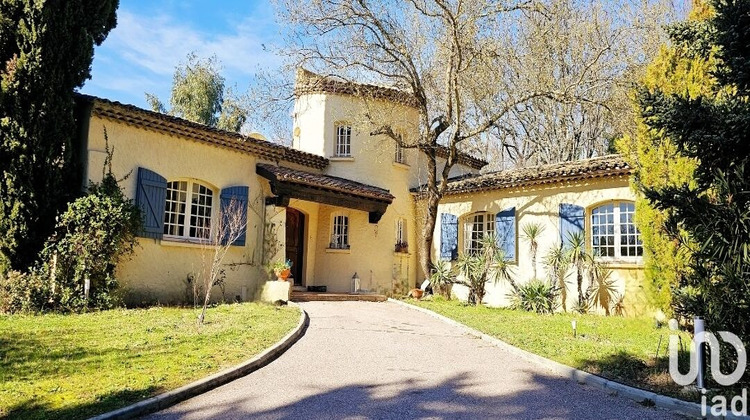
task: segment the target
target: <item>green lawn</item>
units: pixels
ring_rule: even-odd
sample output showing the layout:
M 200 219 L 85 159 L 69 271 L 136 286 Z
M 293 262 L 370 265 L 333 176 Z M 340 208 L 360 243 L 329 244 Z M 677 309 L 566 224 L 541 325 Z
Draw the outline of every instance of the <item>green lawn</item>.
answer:
M 466 306 L 456 301 L 446 301 L 438 298 L 434 301 L 407 301 L 421 307 L 429 309 L 523 349 L 567 365 L 623 383 L 685 399 L 698 401 L 698 394 L 685 394 L 672 380 L 668 372 L 668 346 L 670 331 L 666 328 L 656 328 L 654 320 L 647 318 L 628 318 L 573 314 L 538 315 L 534 313 L 504 309 Z M 577 322 L 578 336 L 573 338 L 571 322 L 574 318 Z M 690 342 L 689 334 L 681 333 L 683 341 L 687 347 Z
M 115 310 L 78 315 L 0 316 L 0 417 L 39 419 L 82 418 L 115 409 L 168 390 L 173 389 L 251 358 L 276 342 L 295 327 L 299 319 L 299 309 L 247 303 L 219 306 L 208 310 L 205 324 L 201 327 L 196 326 L 197 310 L 181 308 L 158 308 L 131 310 Z

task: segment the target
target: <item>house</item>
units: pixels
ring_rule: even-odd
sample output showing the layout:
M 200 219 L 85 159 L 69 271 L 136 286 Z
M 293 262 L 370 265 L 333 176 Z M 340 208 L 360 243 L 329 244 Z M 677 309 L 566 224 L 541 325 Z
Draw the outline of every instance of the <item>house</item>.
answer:
M 291 280 L 296 287 L 325 286 L 332 292 L 372 291 L 385 294 L 402 293 L 420 281 L 416 246 L 420 216 L 419 186 L 426 182 L 426 157 L 414 148 L 401 148 L 383 136 L 372 136 L 373 122 L 387 120 L 407 142 L 417 133 L 418 113 L 410 96 L 402 91 L 380 86 L 349 83 L 300 70 L 297 75 L 291 147 L 280 146 L 259 137 L 221 131 L 178 118 L 99 98 L 80 96 L 84 179 L 95 181 L 101 180 L 106 144 L 113 150 L 112 169 L 117 176 L 132 174 L 122 184 L 126 194 L 137 202 L 144 214 L 144 230 L 134 257 L 120 265 L 118 275 L 125 288 L 128 303 L 177 303 L 191 300 L 193 280 L 205 263 L 205 236 L 229 199 L 247 206 L 247 230 L 230 248 L 225 261 L 224 294 L 227 299 L 251 300 L 258 297 L 268 277 L 264 266 L 271 260 L 289 259 L 293 263 Z M 526 249 L 519 238 L 518 227 L 532 219 L 548 224 L 543 248 L 557 240 L 561 219 L 564 229 L 609 217 L 632 217 L 633 195 L 628 188 L 629 168 L 616 156 L 571 164 L 490 174 L 479 174 L 487 162 L 463 153 L 452 170 L 448 193 L 440 206 L 440 217 L 435 233 L 434 258 L 452 258 L 472 246 L 465 232 L 472 232 L 474 238 L 499 226 L 514 226 L 502 234 L 521 278 L 530 269 Z M 637 291 L 640 268 L 640 250 L 622 260 L 618 241 L 613 261 L 621 265 L 620 288 Z M 489 304 L 502 304 L 505 300 L 501 284 L 488 295 Z M 443 165 L 449 151 L 440 147 L 436 152 Z M 456 232 L 453 236 L 446 235 L 446 228 Z M 443 252 L 449 245 L 452 253 L 448 256 Z M 596 236 L 595 241 L 612 239 Z

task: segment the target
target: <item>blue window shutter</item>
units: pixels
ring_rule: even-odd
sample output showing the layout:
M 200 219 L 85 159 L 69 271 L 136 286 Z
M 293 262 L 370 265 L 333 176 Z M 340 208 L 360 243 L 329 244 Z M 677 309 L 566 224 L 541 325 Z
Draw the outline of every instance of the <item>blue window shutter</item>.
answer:
M 458 217 L 454 215 L 446 213 L 441 214 L 441 239 L 440 258 L 448 261 L 457 259 L 458 255 Z
M 569 246 L 570 242 L 569 238 L 571 234 L 576 233 L 583 232 L 585 228 L 585 210 L 583 207 L 573 204 L 568 204 L 562 203 L 560 206 L 559 217 L 560 215 L 560 227 L 561 243 L 563 247 Z
M 517 234 L 516 229 L 516 214 L 515 207 L 513 207 L 502 211 L 496 214 L 495 226 L 496 234 L 496 238 L 499 248 L 503 250 L 506 260 L 515 260 L 516 254 L 516 238 Z
M 150 238 L 161 239 L 163 235 L 166 199 L 167 182 L 165 178 L 154 172 L 139 166 L 137 176 L 136 203 L 142 212 L 143 222 L 143 227 L 141 232 L 141 236 Z
M 244 246 L 246 241 L 247 219 L 247 211 L 249 191 L 249 187 L 245 186 L 234 186 L 222 189 L 220 194 L 221 208 L 221 216 L 223 219 L 226 215 L 226 210 L 234 199 L 242 210 L 242 218 L 245 228 L 232 245 Z M 222 244 L 226 244 L 227 239 L 229 238 L 225 237 L 222 240 Z

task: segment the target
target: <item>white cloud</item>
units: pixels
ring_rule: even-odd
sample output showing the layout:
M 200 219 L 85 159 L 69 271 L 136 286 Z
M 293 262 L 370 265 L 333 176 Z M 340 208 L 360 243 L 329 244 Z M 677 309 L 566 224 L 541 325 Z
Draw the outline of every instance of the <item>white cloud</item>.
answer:
M 196 52 L 201 58 L 215 54 L 222 63 L 227 73 L 251 76 L 259 65 L 276 67 L 280 62 L 279 58 L 262 48 L 262 44 L 273 38 L 274 34 L 262 33 L 258 30 L 268 29 L 267 25 L 259 25 L 251 19 L 247 19 L 221 33 L 207 33 L 176 21 L 168 16 L 141 16 L 122 10 L 118 16 L 118 26 L 113 30 L 105 44 L 125 61 L 159 75 L 172 75 L 176 65 L 183 61 L 189 52 Z

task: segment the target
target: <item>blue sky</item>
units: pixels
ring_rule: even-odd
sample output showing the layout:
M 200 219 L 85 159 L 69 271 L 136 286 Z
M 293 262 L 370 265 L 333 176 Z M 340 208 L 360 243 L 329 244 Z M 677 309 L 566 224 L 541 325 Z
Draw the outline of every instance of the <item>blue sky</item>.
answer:
M 194 51 L 202 58 L 215 54 L 223 65 L 223 72 L 228 86 L 237 86 L 236 92 L 245 92 L 259 69 L 277 68 L 282 60 L 267 48 L 279 38 L 279 27 L 275 24 L 273 8 L 267 1 L 251 0 L 225 0 L 221 2 L 188 0 L 147 1 L 135 0 L 121 0 L 118 12 L 118 24 L 102 45 L 96 49 L 92 69 L 92 79 L 87 81 L 81 92 L 147 108 L 144 92 L 154 93 L 168 104 L 174 67 L 184 61 L 188 53 Z

